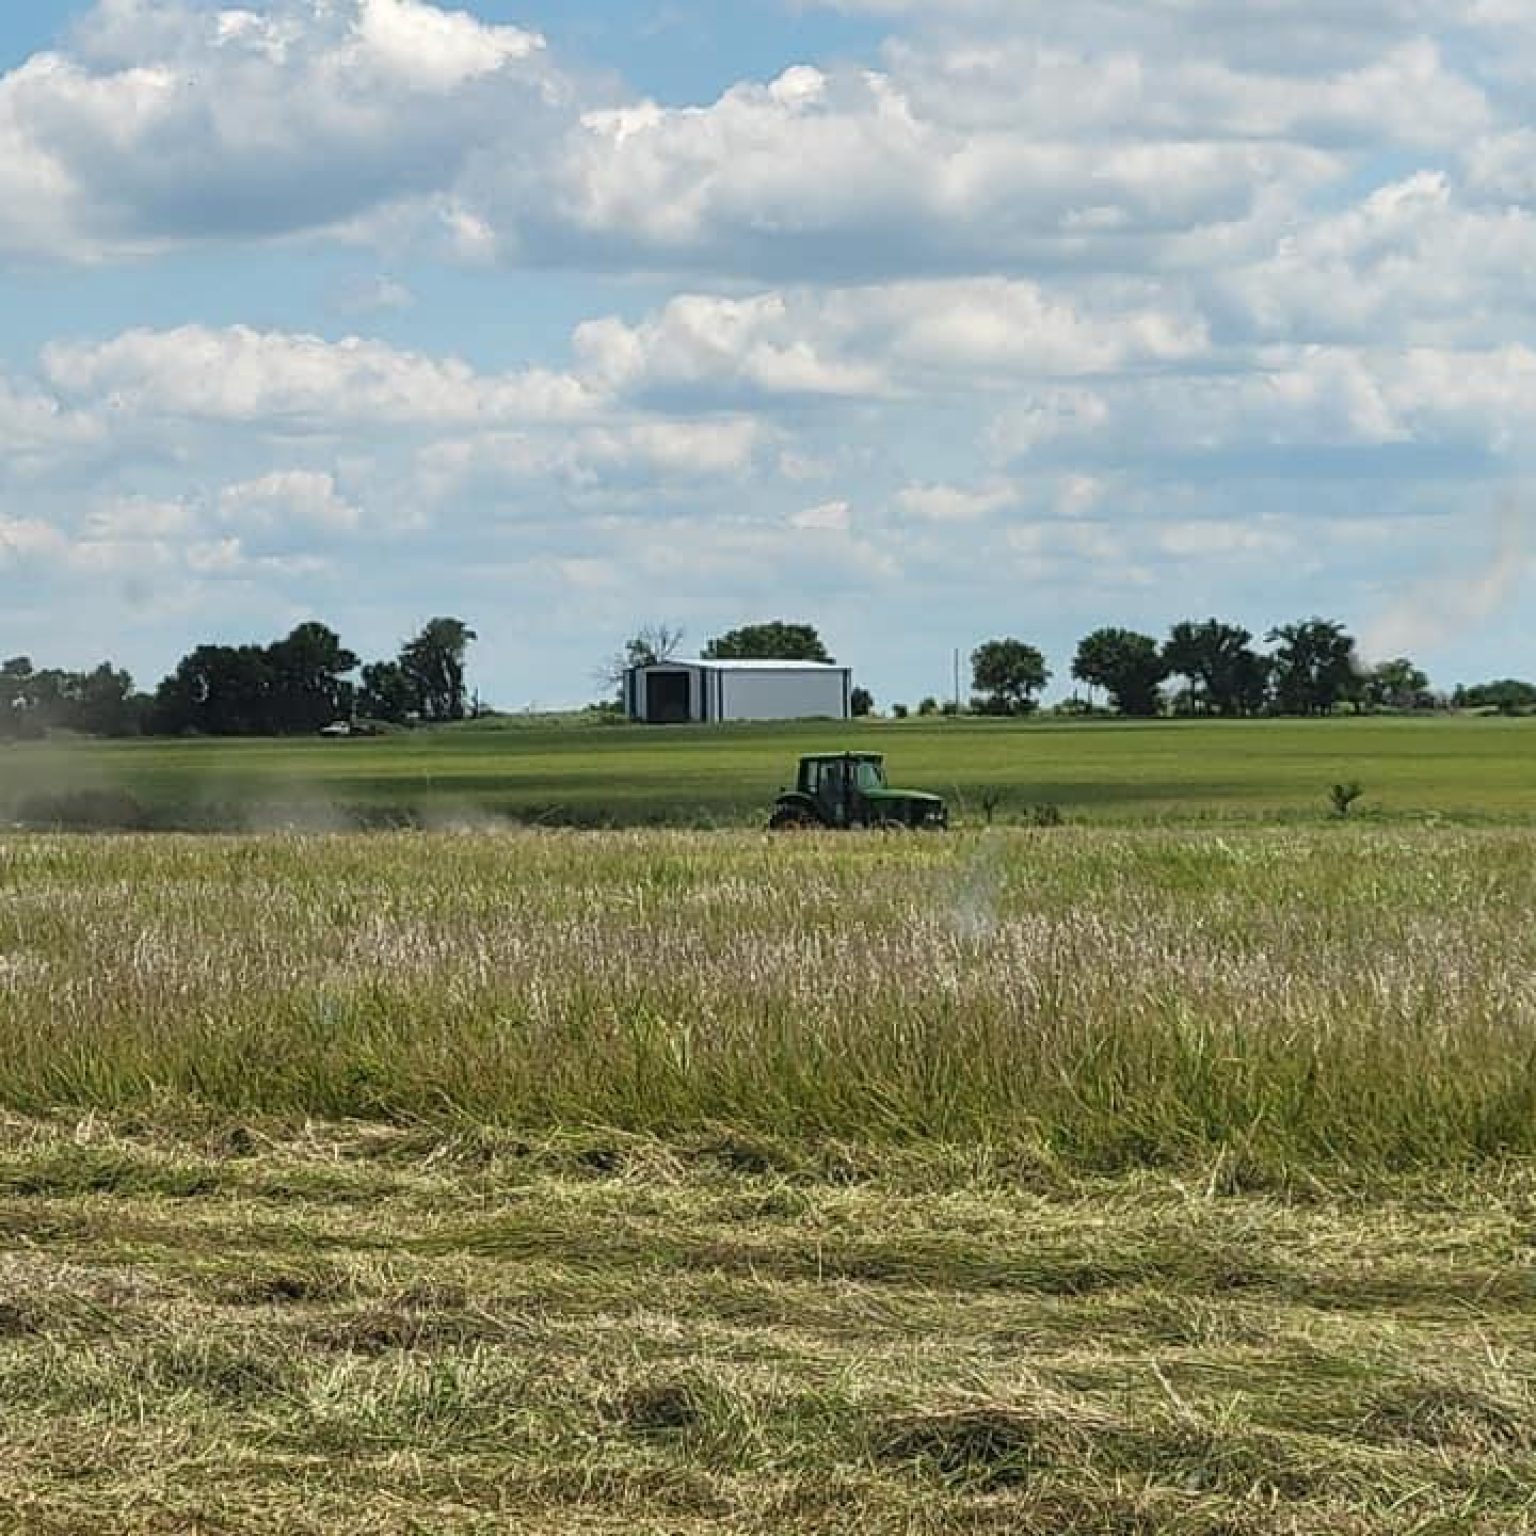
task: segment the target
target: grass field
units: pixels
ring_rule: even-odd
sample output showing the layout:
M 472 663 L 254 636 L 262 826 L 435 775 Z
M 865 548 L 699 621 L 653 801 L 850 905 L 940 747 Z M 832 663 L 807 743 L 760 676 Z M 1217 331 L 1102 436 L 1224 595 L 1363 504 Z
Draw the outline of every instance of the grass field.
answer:
M 556 825 L 739 825 L 759 822 L 802 751 L 855 747 L 884 750 L 894 781 L 943 793 L 972 821 L 990 800 L 1000 820 L 1019 820 L 1033 805 L 1055 804 L 1071 819 L 1110 824 L 1207 821 L 1254 823 L 1313 818 L 1326 807 L 1329 785 L 1353 779 L 1365 786 L 1360 812 L 1384 819 L 1439 817 L 1475 823 L 1536 822 L 1536 721 L 1466 718 L 1369 718 L 1319 721 L 1017 723 L 979 720 L 886 722 L 663 730 L 516 721 L 362 740 L 56 742 L 0 746 L 0 814 L 45 826 L 65 822 L 189 828 L 341 827 L 409 822 L 437 827 L 489 816 Z
M 261 836 L 0 835 L 0 1533 L 764 1532 L 1297 1536 L 1536 1531 L 1536 726 L 1490 719 L 1142 726 L 949 723 L 660 732 L 522 724 L 360 742 L 41 744 L 0 749 L 0 804 L 12 817 L 267 827 Z M 949 793 L 970 827 L 947 836 L 774 836 L 752 829 L 799 751 L 849 743 L 886 749 L 895 779 Z M 1348 821 L 1328 817 L 1328 785 L 1353 778 L 1367 793 Z M 686 823 L 692 830 L 517 829 L 538 822 Z M 1040 803 L 1062 807 L 1066 826 L 1016 827 Z M 296 832 L 406 819 L 425 831 Z
M 931 1532 L 1218 1536 L 1536 1530 L 1536 858 L 1536 834 L 1390 823 L 1269 828 L 1004 830 L 919 838 L 525 831 L 127 838 L 6 834 L 0 845 L 0 1532 Z

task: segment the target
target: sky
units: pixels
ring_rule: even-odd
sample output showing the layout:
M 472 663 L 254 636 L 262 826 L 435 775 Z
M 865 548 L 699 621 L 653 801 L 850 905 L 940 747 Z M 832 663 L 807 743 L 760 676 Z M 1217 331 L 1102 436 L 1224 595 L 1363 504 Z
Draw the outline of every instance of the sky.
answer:
M 111 658 L 150 688 L 196 643 L 268 641 L 319 618 L 366 658 L 389 656 L 432 615 L 455 615 L 477 630 L 470 681 L 498 708 L 552 708 L 596 698 L 602 662 L 643 624 L 682 626 L 688 652 L 727 629 L 768 618 L 810 623 L 882 704 L 950 691 L 953 655 L 1007 634 L 1040 646 L 1064 691 L 1077 640 L 1104 624 L 1162 634 L 1177 620 L 1214 616 L 1264 631 L 1314 614 L 1346 622 L 1368 661 L 1408 654 L 1441 686 L 1536 672 L 1530 612 L 1536 574 L 1536 7 L 1516 0 L 510 0 L 439 6 L 423 0 L 30 0 L 0 8 L 0 653 L 73 669 Z

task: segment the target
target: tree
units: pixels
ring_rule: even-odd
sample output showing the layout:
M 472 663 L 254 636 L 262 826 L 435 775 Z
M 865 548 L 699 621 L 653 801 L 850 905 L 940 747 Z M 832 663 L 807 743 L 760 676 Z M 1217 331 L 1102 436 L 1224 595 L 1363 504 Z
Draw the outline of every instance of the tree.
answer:
M 424 721 L 436 722 L 461 720 L 465 715 L 466 692 L 464 670 L 467 645 L 479 637 L 462 620 L 450 617 L 438 617 L 430 620 L 416 636 L 401 648 L 399 665 L 413 692 L 416 711 Z
M 1357 696 L 1358 670 L 1355 654 L 1355 642 L 1340 623 L 1316 617 L 1271 629 L 1266 638 L 1277 647 L 1273 659 L 1275 700 L 1281 713 L 1298 715 L 1329 714 L 1342 699 Z
M 353 708 L 354 687 L 343 678 L 358 667 L 359 657 L 342 645 L 338 635 L 322 623 L 305 622 L 266 649 L 270 678 L 267 708 L 268 728 L 275 734 L 309 734 L 337 720 L 350 718 Z
M 1408 659 L 1400 657 L 1380 663 L 1366 674 L 1363 683 L 1363 695 L 1368 707 L 1403 710 L 1429 708 L 1433 703 L 1428 676 Z
M 366 664 L 361 670 L 361 683 L 355 703 L 356 712 L 361 718 L 404 724 L 416 711 L 416 697 L 414 689 L 398 661 L 389 660 Z
M 1159 714 L 1162 702 L 1159 687 L 1168 674 L 1169 668 L 1154 637 L 1119 628 L 1101 628 L 1080 641 L 1072 667 L 1072 675 L 1092 687 L 1102 687 L 1107 691 L 1116 710 L 1123 715 L 1147 717 Z
M 298 625 L 285 637 L 268 645 L 200 645 L 181 660 L 174 672 L 160 683 L 148 714 L 150 728 L 158 734 L 257 735 L 306 734 L 352 713 L 353 689 L 344 676 L 358 667 L 358 659 L 325 624 L 311 621 Z M 98 693 L 114 686 L 110 678 L 97 678 Z
M 662 622 L 645 623 L 625 642 L 621 650 L 611 655 L 598 674 L 599 680 L 617 691 L 622 690 L 628 671 L 633 668 L 654 665 L 669 661 L 677 654 L 685 635 L 683 627 Z
M 733 660 L 755 659 L 796 660 L 829 663 L 833 662 L 814 626 L 776 620 L 741 627 L 709 641 L 703 652 L 704 659 Z
M 869 716 L 873 711 L 875 701 L 871 692 L 863 687 L 854 687 L 850 695 L 850 711 L 853 717 L 860 718 Z
M 1253 637 L 1247 629 L 1211 618 L 1203 622 L 1183 621 L 1173 626 L 1162 653 L 1168 673 L 1189 679 L 1187 698 L 1190 713 L 1209 711 L 1223 716 L 1243 716 L 1259 712 L 1264 706 L 1268 680 L 1268 661 L 1250 648 Z
M 138 734 L 142 727 L 147 699 L 135 692 L 131 675 L 125 670 L 115 669 L 107 662 L 103 662 L 90 673 L 74 675 L 67 721 L 72 728 L 91 735 L 118 737 Z
M 1038 707 L 1034 695 L 1044 689 L 1051 676 L 1041 652 L 1033 646 L 1012 637 L 985 642 L 972 653 L 972 686 L 980 696 L 978 706 L 982 712 L 994 714 L 1026 714 Z
M 28 684 L 34 673 L 33 662 L 29 656 L 21 655 L 4 660 L 0 665 L 0 735 L 15 736 L 27 734 L 29 705 Z
M 266 648 L 253 645 L 235 647 L 207 644 L 196 647 L 158 687 L 151 715 L 153 729 L 159 734 L 258 735 L 270 729 L 270 697 L 272 680 Z
M 1501 679 L 1482 684 L 1457 688 L 1452 701 L 1456 707 L 1473 709 L 1492 708 L 1507 713 L 1536 709 L 1536 684 L 1518 679 Z

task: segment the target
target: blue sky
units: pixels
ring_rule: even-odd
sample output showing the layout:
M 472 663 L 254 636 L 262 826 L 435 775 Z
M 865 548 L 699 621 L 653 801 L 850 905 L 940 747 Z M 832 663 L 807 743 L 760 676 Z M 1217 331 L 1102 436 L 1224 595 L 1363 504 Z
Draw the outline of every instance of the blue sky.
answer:
M 1316 613 L 1347 621 L 1371 658 L 1410 653 L 1440 684 L 1533 673 L 1531 446 L 1536 420 L 1536 11 L 1435 0 L 1220 0 L 573 0 L 434 5 L 424 0 L 32 1 L 0 14 L 0 652 L 73 667 L 112 657 L 150 687 L 196 642 L 272 639 L 303 618 L 323 618 L 365 656 L 387 655 L 428 616 L 451 612 L 477 628 L 473 680 L 499 706 L 558 705 L 593 697 L 595 668 L 641 623 L 678 623 L 695 645 L 736 624 L 775 617 L 813 623 L 883 702 L 946 691 L 952 652 L 1009 633 L 1041 645 L 1064 684 L 1077 638 L 1105 623 L 1150 630 L 1214 613 L 1255 630 Z

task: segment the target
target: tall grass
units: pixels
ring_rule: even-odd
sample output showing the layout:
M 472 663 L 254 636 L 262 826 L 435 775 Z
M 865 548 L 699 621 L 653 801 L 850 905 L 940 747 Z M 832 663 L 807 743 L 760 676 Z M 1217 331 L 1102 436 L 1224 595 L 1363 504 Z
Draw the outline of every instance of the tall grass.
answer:
M 1090 1168 L 1202 1161 L 1260 1174 L 1327 1163 L 1374 1168 L 1447 1165 L 1536 1150 L 1536 838 L 1524 831 L 1397 831 L 1341 825 L 1309 831 L 1180 834 L 1072 829 L 934 838 L 501 832 L 201 839 L 9 837 L 0 842 L 0 1104 L 29 1113 L 65 1106 L 131 1111 L 181 1099 L 216 1114 L 609 1126 L 664 1135 L 723 1125 L 760 1135 L 880 1141 L 981 1141 Z

